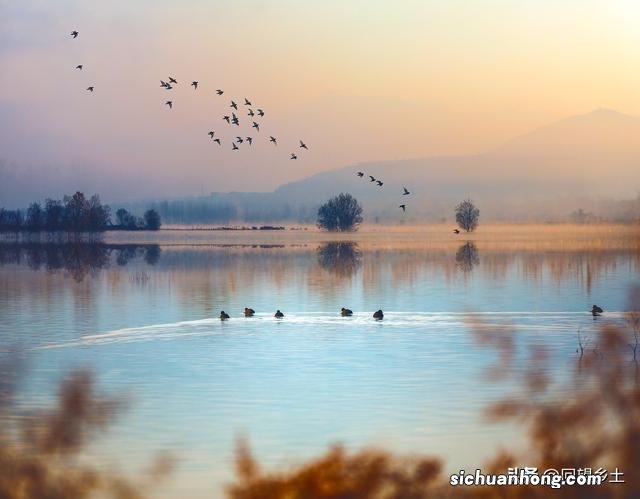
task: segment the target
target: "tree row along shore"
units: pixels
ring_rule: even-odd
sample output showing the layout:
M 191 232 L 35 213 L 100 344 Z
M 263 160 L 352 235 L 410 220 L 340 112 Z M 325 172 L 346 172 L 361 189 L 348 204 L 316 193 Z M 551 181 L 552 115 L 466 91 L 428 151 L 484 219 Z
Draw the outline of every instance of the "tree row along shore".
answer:
M 159 230 L 161 226 L 161 217 L 156 209 L 147 209 L 142 217 L 138 217 L 121 207 L 115 213 L 115 224 L 112 220 L 111 208 L 101 203 L 99 195 L 95 194 L 87 199 L 82 192 L 77 191 L 74 195 L 65 195 L 62 200 L 45 199 L 44 206 L 37 202 L 32 202 L 25 211 L 19 209 L 11 210 L 0 208 L 0 233 L 67 233 L 71 234 L 88 233 L 100 233 L 108 230 L 149 231 Z M 353 196 L 347 193 L 341 193 L 320 206 L 317 213 L 316 224 L 318 228 L 331 232 L 351 232 L 356 230 L 363 221 L 363 208 Z M 456 221 L 459 227 L 468 232 L 474 231 L 478 225 L 479 211 L 470 200 L 465 200 L 455 208 Z M 285 230 L 282 226 L 254 226 L 238 229 L 223 227 L 217 230 Z M 459 233 L 458 228 L 453 231 Z
M 32 202 L 26 210 L 8 210 L 0 207 L 0 232 L 29 233 L 51 232 L 84 233 L 92 233 L 103 232 L 107 230 L 158 230 L 161 226 L 160 214 L 154 209 L 146 210 L 142 217 L 137 217 L 122 207 L 115 212 L 115 222 L 112 218 L 111 208 L 101 203 L 99 195 L 94 195 L 87 199 L 83 193 L 78 191 L 72 195 L 65 195 L 62 200 L 47 199 L 43 205 L 37 202 Z

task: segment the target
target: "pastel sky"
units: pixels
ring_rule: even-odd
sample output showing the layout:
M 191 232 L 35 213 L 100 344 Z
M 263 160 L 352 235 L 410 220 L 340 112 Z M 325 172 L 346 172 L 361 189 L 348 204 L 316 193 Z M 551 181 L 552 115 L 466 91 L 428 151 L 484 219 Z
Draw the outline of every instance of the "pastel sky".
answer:
M 0 161 L 13 167 L 46 169 L 49 175 L 77 178 L 79 183 L 121 185 L 109 191 L 113 197 L 195 194 L 231 190 L 267 190 L 309 174 L 362 161 L 486 151 L 509 138 L 564 117 L 603 107 L 640 115 L 640 3 L 633 0 L 542 0 L 442 1 L 412 0 L 234 1 L 120 0 L 97 2 L 37 0 L 0 0 Z M 229 112 L 229 98 L 241 102 L 245 96 L 267 113 L 252 150 L 231 151 L 230 139 L 252 133 L 245 111 L 239 113 L 242 126 L 230 128 L 220 119 Z M 310 146 L 295 162 L 288 158 L 300 138 Z M 171 75 L 180 81 L 170 93 L 159 85 Z M 224 140 L 221 149 L 206 136 L 211 129 Z M 268 144 L 267 135 L 278 137 L 278 147 Z M 194 79 L 201 84 L 195 92 L 187 83 Z M 75 41 L 68 36 L 74 28 L 81 33 Z M 172 111 L 162 104 L 170 98 L 174 104 Z M 214 95 L 217 87 L 226 90 L 223 97 Z M 96 86 L 93 95 L 84 90 L 88 85 Z

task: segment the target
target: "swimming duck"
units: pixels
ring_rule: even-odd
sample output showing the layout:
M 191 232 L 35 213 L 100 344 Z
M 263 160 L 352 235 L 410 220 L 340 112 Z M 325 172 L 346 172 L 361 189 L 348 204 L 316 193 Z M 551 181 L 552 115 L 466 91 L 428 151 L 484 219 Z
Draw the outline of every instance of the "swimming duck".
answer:
M 284 316 L 284 314 L 279 310 L 277 310 L 274 316 L 276 318 L 283 318 Z
M 600 307 L 596 305 L 593 305 L 592 308 L 591 312 L 594 317 L 599 316 L 603 313 L 603 309 Z
M 244 316 L 247 317 L 251 317 L 255 314 L 255 310 L 254 309 L 245 307 L 244 310 Z
M 383 311 L 381 310 L 377 310 L 373 315 L 374 318 L 378 320 L 382 320 L 384 316 Z
M 221 311 L 220 316 L 220 320 L 226 320 L 230 318 L 229 313 L 228 315 L 225 311 Z
M 341 315 L 344 316 L 352 316 L 353 314 L 352 310 L 348 309 L 343 307 L 342 309 L 341 307 Z

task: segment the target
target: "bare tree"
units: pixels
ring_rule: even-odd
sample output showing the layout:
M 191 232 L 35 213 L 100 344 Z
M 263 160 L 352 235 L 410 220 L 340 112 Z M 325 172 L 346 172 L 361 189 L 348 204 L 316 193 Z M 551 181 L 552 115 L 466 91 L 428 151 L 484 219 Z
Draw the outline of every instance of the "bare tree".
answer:
M 468 232 L 472 232 L 478 227 L 480 210 L 474 205 L 470 199 L 466 199 L 455 207 L 456 221 L 461 228 Z
M 317 216 L 317 226 L 328 231 L 344 232 L 357 230 L 358 225 L 362 222 L 362 208 L 356 199 L 348 193 L 342 193 L 328 201 L 319 208 Z

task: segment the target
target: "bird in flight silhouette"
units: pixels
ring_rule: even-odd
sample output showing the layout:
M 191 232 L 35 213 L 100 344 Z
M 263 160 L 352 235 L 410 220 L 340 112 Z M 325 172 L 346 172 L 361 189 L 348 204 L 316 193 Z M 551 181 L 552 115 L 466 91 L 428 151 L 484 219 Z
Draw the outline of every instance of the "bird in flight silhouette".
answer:
M 234 125 L 239 126 L 239 121 L 235 113 L 232 113 L 232 120 L 231 120 Z
M 403 186 L 403 195 L 409 195 L 410 193 L 405 186 L 404 188 Z
M 243 141 L 242 137 L 238 136 L 236 138 L 238 143 L 240 144 L 244 142 Z
M 165 105 L 169 106 L 170 109 L 172 109 L 172 101 L 167 101 L 166 100 Z
M 292 160 L 296 160 L 297 159 L 297 155 L 295 153 L 291 153 L 291 158 Z
M 455 229 L 452 231 L 456 234 L 459 234 L 460 232 L 460 230 L 456 228 L 457 229 Z
M 75 30 L 70 33 L 70 34 L 74 39 L 78 37 L 79 32 Z
M 404 204 L 400 205 L 399 204 L 399 208 L 400 208 L 404 211 L 402 212 L 406 212 L 406 205 Z
M 94 91 L 94 87 L 93 86 L 89 86 L 86 90 L 92 92 Z
M 373 176 L 369 175 L 370 179 L 370 182 L 375 182 L 376 180 Z
M 232 99 L 230 106 L 230 107 L 236 109 L 237 111 L 238 107 L 237 109 L 237 105 Z
M 308 148 L 306 144 L 301 140 L 299 141 L 300 143 L 300 148 L 307 149 L 308 151 Z
M 364 173 L 360 171 L 356 173 L 357 176 L 362 178 L 364 175 Z
M 177 80 L 172 77 L 169 77 L 169 82 L 175 84 L 179 83 L 177 81 Z
M 218 138 L 214 139 L 214 142 L 217 142 L 220 147 L 221 143 L 221 140 Z
M 215 133 L 214 131 L 209 131 L 208 134 L 213 140 Z
M 236 144 L 234 143 L 232 143 L 232 150 L 238 150 L 238 148 Z
M 274 145 L 277 145 L 277 139 L 275 137 L 271 136 L 270 137 L 270 142 L 274 143 Z
M 221 95 L 225 92 L 223 90 L 219 89 L 216 90 L 217 95 Z
M 223 118 L 222 119 L 226 121 L 230 124 L 230 117 L 228 116 L 223 116 Z
M 379 187 L 380 185 L 380 188 L 383 184 L 383 182 L 379 180 L 376 181 Z
M 251 109 L 249 109 L 248 116 L 253 117 L 255 116 L 255 114 L 253 110 Z
M 247 138 L 246 136 L 246 140 L 250 146 L 251 144 L 252 146 L 252 139 L 253 141 L 252 137 L 248 136 Z
M 246 98 L 244 98 L 244 104 L 248 106 L 251 106 L 252 105 L 250 101 Z
M 259 109 L 258 108 L 257 112 L 260 117 L 263 117 L 265 113 L 264 112 L 263 110 Z
M 191 86 L 195 87 L 194 88 L 195 91 L 197 89 L 198 83 L 197 81 L 192 81 Z
M 254 129 L 255 127 L 258 132 L 259 130 L 259 124 L 254 121 L 252 126 Z
M 79 65 L 78 66 L 77 64 L 76 69 L 81 70 L 83 69 L 83 65 L 81 64 Z

